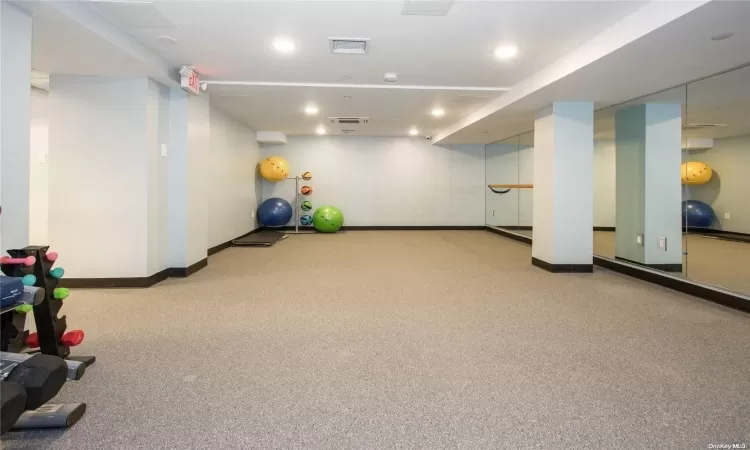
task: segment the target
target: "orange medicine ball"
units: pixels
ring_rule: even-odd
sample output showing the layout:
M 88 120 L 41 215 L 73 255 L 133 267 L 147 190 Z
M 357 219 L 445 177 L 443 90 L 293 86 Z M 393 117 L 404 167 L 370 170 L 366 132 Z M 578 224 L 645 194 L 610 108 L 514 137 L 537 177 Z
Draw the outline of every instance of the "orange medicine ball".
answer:
M 309 195 L 311 194 L 313 190 L 312 187 L 308 186 L 303 186 L 300 191 L 302 195 Z

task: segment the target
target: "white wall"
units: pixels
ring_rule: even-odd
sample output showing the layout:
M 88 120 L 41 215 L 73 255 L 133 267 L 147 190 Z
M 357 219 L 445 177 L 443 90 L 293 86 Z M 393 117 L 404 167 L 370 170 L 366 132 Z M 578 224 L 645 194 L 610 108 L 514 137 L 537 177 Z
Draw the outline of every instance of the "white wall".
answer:
M 148 163 L 147 113 L 148 79 L 144 77 L 105 77 L 52 75 L 50 79 L 49 108 L 49 240 L 52 249 L 60 253 L 59 266 L 66 268 L 66 276 L 74 278 L 131 277 L 148 277 L 147 233 Z
M 702 201 L 712 206 L 716 216 L 712 228 L 728 231 L 750 234 L 750 202 L 747 198 L 750 194 L 750 135 L 714 140 L 714 147 L 710 149 L 683 153 L 683 160 L 693 160 L 705 162 L 714 172 L 711 180 L 706 184 L 689 186 L 684 197 Z M 730 219 L 725 219 L 725 213 L 730 213 Z
M 29 14 L 4 1 L 0 5 L 0 204 L 3 210 L 0 220 L 0 254 L 5 254 L 6 249 L 23 247 L 29 244 L 29 210 L 30 136 L 29 132 L 30 120 L 30 95 L 32 20 Z
M 49 186 L 48 173 L 49 129 L 48 92 L 40 89 L 32 88 L 31 93 L 30 149 L 30 160 L 29 223 L 29 240 L 32 245 L 46 245 L 48 241 L 48 214 Z
M 432 145 L 422 138 L 394 138 L 339 136 L 325 137 L 290 136 L 286 145 L 261 148 L 263 157 L 275 155 L 285 157 L 290 163 L 290 175 L 297 175 L 310 170 L 314 178 L 307 183 L 315 189 L 310 197 L 314 208 L 324 205 L 334 205 L 341 209 L 345 217 L 345 224 L 350 226 L 383 225 L 484 225 L 484 145 L 454 145 L 447 148 Z M 294 181 L 271 183 L 263 180 L 263 198 L 280 197 L 292 201 L 294 197 Z
M 210 157 L 207 162 L 208 178 L 208 248 L 219 245 L 253 230 L 258 227 L 255 216 L 259 195 L 256 196 L 256 178 L 261 178 L 256 167 L 261 158 L 261 152 L 256 139 L 255 130 L 239 122 L 215 107 L 210 108 Z

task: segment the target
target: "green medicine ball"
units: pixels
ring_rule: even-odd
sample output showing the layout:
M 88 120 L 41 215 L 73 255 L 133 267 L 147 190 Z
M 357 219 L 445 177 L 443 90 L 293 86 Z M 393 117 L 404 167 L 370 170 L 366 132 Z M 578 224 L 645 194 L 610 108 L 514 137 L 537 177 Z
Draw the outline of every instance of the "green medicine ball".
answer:
M 337 231 L 342 227 L 344 220 L 344 216 L 340 209 L 333 206 L 327 206 L 323 206 L 316 209 L 313 215 L 313 224 L 316 230 L 321 232 L 332 233 Z
M 312 204 L 311 202 L 306 200 L 307 201 L 303 201 L 300 206 L 303 211 L 308 211 L 312 209 Z

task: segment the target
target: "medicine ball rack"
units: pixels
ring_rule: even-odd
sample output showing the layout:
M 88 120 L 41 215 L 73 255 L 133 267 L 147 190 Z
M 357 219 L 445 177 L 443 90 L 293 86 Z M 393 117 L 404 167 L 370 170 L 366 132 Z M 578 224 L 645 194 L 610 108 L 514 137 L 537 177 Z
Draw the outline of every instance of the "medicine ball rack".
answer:
M 286 180 L 295 180 L 295 187 L 294 210 L 294 220 L 295 226 L 293 231 L 285 232 L 291 234 L 315 234 L 316 232 L 310 227 L 306 227 L 306 229 L 300 230 L 300 219 L 299 215 L 301 208 L 301 202 L 300 197 L 306 197 L 301 194 L 300 186 L 300 182 L 303 178 L 300 176 L 293 177 L 287 177 Z

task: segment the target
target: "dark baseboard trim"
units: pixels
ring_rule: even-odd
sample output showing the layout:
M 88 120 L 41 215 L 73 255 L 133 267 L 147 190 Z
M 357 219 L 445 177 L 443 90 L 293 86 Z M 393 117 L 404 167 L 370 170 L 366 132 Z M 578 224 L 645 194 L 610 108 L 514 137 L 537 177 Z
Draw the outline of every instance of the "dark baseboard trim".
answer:
M 381 230 L 386 231 L 394 230 L 411 231 L 449 230 L 484 230 L 486 226 L 463 226 L 459 225 L 455 226 L 409 226 L 387 225 L 385 226 L 343 226 L 341 231 L 377 231 Z
M 223 243 L 210 248 L 207 251 L 207 256 L 211 256 L 224 250 L 232 246 L 232 241 L 243 238 L 251 234 L 261 231 L 264 227 L 259 227 L 249 232 L 237 237 Z
M 167 268 L 148 277 L 131 277 L 109 278 L 62 278 L 59 283 L 60 287 L 75 288 L 146 288 L 151 287 L 171 277 L 187 277 L 207 266 L 208 259 L 206 258 L 186 268 Z
M 691 295 L 742 311 L 750 313 L 750 300 L 739 295 L 715 288 L 699 284 L 693 283 L 687 280 L 679 278 L 673 275 L 663 274 L 623 262 L 601 257 L 594 255 L 594 264 L 601 267 L 674 290 L 683 293 Z
M 552 273 L 593 273 L 593 264 L 554 264 L 532 257 L 532 265 L 540 268 Z
M 719 233 L 733 235 L 737 236 L 750 237 L 750 234 L 746 233 L 737 232 L 721 230 L 717 229 L 700 229 L 702 230 L 695 232 L 694 230 L 693 233 L 698 234 L 706 234 Z
M 508 230 L 533 230 L 533 226 L 520 226 L 512 225 L 508 226 L 502 225 L 492 225 L 495 227 L 502 228 Z M 616 227 L 594 226 L 592 231 L 608 231 L 612 232 L 616 231 Z
M 442 230 L 483 230 L 487 227 L 483 225 L 477 225 L 465 226 L 461 225 L 449 226 L 423 226 L 419 225 L 415 226 L 403 225 L 362 226 L 346 226 L 342 226 L 341 231 L 419 231 Z M 282 227 L 263 227 L 264 230 L 281 231 L 290 231 L 294 230 L 294 226 L 284 226 Z M 300 230 L 316 231 L 313 227 L 307 226 L 300 226 Z
M 170 268 L 170 277 L 177 277 L 182 278 L 187 277 L 193 274 L 199 270 L 208 266 L 208 258 L 205 258 L 185 268 Z
M 533 230 L 533 226 L 528 226 L 508 225 L 491 225 L 494 227 L 502 228 L 508 230 Z
M 485 230 L 492 233 L 500 235 L 507 238 L 531 245 L 533 239 L 530 237 L 514 233 L 492 227 L 486 226 Z
M 617 256 L 615 256 L 615 259 L 628 263 L 649 268 L 666 272 L 681 273 L 683 268 L 681 264 L 650 264 L 642 263 Z
M 58 286 L 70 288 L 146 288 L 154 285 L 169 278 L 172 269 L 168 268 L 147 277 L 111 278 L 61 278 Z

